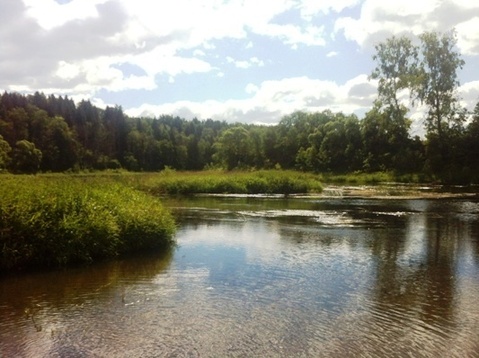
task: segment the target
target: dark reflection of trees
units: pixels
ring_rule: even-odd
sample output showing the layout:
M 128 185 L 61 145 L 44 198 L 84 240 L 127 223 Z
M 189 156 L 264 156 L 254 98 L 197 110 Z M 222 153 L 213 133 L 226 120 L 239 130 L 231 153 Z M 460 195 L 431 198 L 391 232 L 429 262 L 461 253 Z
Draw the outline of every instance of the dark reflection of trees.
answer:
M 86 267 L 71 268 L 67 270 L 35 273 L 3 278 L 0 282 L 0 317 L 5 316 L 32 314 L 47 305 L 52 308 L 58 305 L 79 304 L 88 298 L 89 294 L 93 295 L 99 292 L 104 292 L 118 289 L 119 282 L 135 283 L 139 279 L 144 280 L 149 279 L 168 268 L 172 260 L 174 248 L 171 248 L 164 252 L 150 253 L 135 257 L 99 263 Z
M 472 250 L 474 250 L 474 255 L 473 255 L 476 268 L 477 269 L 479 269 L 479 213 L 478 216 L 478 220 L 474 221 L 471 225 L 470 231 L 471 235 L 471 240 Z
M 398 257 L 404 250 L 405 238 L 402 230 L 397 230 L 377 229 L 372 232 L 372 238 L 368 243 L 376 264 L 376 278 L 375 293 L 376 297 L 379 301 L 388 300 L 392 298 L 399 297 L 400 293 L 403 288 L 403 274 L 398 264 Z
M 442 207 L 438 213 L 437 207 L 418 214 L 414 218 L 410 215 L 409 230 L 376 230 L 372 232 L 371 250 L 377 262 L 376 271 L 376 280 L 372 298 L 377 310 L 398 308 L 413 315 L 430 325 L 441 325 L 454 323 L 454 315 L 456 283 L 455 275 L 459 261 L 462 257 L 464 246 L 469 231 L 467 226 L 451 213 L 452 208 Z M 417 244 L 424 249 L 413 257 L 403 255 L 404 247 L 407 242 Z M 422 216 L 423 227 L 413 227 L 417 224 L 418 215 Z M 418 238 L 417 231 L 422 231 Z
M 428 233 L 426 240 L 426 250 L 422 272 L 422 276 L 417 279 L 423 278 L 425 284 L 423 291 L 424 296 L 423 315 L 423 319 L 430 321 L 440 316 L 451 323 L 453 316 L 455 283 L 454 279 L 458 257 L 457 247 L 462 237 L 463 230 L 463 226 L 455 220 L 448 218 L 429 217 L 427 221 Z M 435 304 L 429 304 L 432 302 L 438 302 Z
M 8 322 L 7 326 L 0 327 L 0 355 L 11 356 L 27 356 L 28 352 L 22 349 L 28 349 L 27 345 L 20 343 L 28 332 L 42 332 L 53 336 L 54 331 L 46 332 L 47 327 L 58 318 L 58 313 L 62 311 L 67 307 L 82 307 L 84 303 L 95 298 L 110 300 L 115 297 L 121 305 L 121 292 L 129 285 L 134 284 L 140 280 L 149 280 L 168 268 L 172 260 L 174 248 L 170 248 L 162 253 L 158 252 L 132 258 L 94 264 L 88 267 L 82 267 L 59 271 L 32 273 L 9 277 L 3 277 L 0 281 L 0 322 Z M 77 351 L 68 349 L 54 356 L 85 356 Z

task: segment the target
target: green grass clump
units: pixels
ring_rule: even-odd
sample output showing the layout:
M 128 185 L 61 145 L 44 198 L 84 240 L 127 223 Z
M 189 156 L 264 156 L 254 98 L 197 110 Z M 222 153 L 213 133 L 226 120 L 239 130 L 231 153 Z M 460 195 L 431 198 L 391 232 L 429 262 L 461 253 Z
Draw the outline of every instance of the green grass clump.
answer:
M 402 175 L 391 172 L 376 172 L 372 173 L 354 172 L 355 173 L 341 174 L 335 174 L 327 173 L 321 174 L 322 182 L 336 184 L 347 184 L 358 185 L 375 184 L 391 182 L 412 183 L 419 183 L 428 181 L 427 177 L 415 174 Z
M 175 225 L 172 216 L 157 199 L 109 178 L 91 178 L 57 177 L 1 176 L 0 181 L 0 270 L 33 266 L 61 266 L 73 263 L 91 262 L 96 259 L 114 257 L 121 254 L 161 247 L 172 244 Z
M 268 170 L 248 172 L 246 171 L 231 171 L 233 172 L 219 171 L 189 172 L 176 172 L 171 170 L 157 174 L 152 174 L 148 177 L 143 177 L 140 184 L 136 184 L 143 189 L 156 194 L 180 194 L 184 195 L 193 194 L 282 194 L 305 193 L 313 192 L 318 193 L 322 191 L 322 187 L 317 175 L 292 171 Z

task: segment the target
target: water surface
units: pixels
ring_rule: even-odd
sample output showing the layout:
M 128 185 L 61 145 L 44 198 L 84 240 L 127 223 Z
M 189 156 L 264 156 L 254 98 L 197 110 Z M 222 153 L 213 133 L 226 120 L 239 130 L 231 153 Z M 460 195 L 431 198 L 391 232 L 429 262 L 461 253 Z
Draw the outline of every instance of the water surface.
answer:
M 198 197 L 167 200 L 178 219 L 178 247 L 165 254 L 119 261 L 59 272 L 39 273 L 0 279 L 0 357 L 172 357 L 176 356 L 355 357 L 479 357 L 479 201 L 473 198 L 420 199 L 235 197 Z

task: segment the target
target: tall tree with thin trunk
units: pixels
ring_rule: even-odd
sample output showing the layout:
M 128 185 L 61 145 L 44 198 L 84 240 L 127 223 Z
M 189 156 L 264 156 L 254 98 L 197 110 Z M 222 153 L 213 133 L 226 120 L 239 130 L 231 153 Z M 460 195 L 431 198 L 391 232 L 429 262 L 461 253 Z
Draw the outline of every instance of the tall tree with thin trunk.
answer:
M 458 104 L 458 100 L 457 89 L 459 85 L 457 71 L 462 68 L 465 62 L 461 59 L 460 55 L 455 49 L 457 41 L 454 31 L 442 34 L 431 32 L 427 32 L 420 35 L 421 45 L 421 69 L 420 74 L 413 86 L 413 91 L 418 99 L 424 104 L 428 106 L 428 111 L 426 119 L 428 133 L 432 133 L 437 135 L 440 142 L 443 142 L 445 132 L 451 127 L 458 124 L 453 122 L 461 121 L 463 117 L 459 115 L 460 111 Z
M 395 120 L 399 121 L 403 121 L 406 112 L 404 107 L 401 103 L 400 97 L 403 90 L 410 89 L 418 73 L 418 51 L 417 47 L 413 45 L 410 39 L 404 36 L 398 38 L 393 36 L 375 47 L 376 53 L 372 58 L 377 62 L 377 66 L 373 71 L 369 78 L 378 80 L 378 100 L 377 104 L 381 107 L 386 107 Z

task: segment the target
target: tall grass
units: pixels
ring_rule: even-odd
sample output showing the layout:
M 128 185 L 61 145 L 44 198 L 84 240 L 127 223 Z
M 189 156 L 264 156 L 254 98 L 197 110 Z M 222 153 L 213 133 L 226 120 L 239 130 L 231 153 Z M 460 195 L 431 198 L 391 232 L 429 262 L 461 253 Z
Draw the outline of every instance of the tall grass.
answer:
M 194 172 L 179 172 L 169 170 L 143 177 L 135 184 L 143 189 L 155 194 L 196 194 L 200 193 L 219 194 L 286 194 L 314 192 L 318 193 L 322 191 L 322 187 L 318 176 L 310 173 L 304 173 L 292 171 L 267 170 L 250 172 L 245 171 L 237 172 L 214 171 Z
M 96 259 L 111 257 L 135 251 L 147 250 L 172 244 L 175 225 L 171 214 L 153 197 L 110 178 L 98 177 L 81 178 L 56 176 L 52 177 L 40 176 L 0 176 L 0 270 L 29 266 L 60 266 L 75 263 L 90 262 Z
M 336 174 L 324 173 L 319 176 L 324 183 L 339 184 L 350 184 L 355 185 L 376 184 L 389 182 L 412 183 L 419 183 L 430 182 L 434 179 L 422 174 L 397 174 L 393 172 L 376 172 L 372 173 L 354 172 L 355 173 L 341 174 Z

